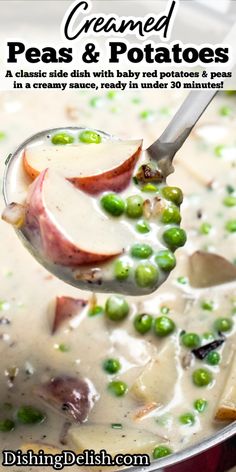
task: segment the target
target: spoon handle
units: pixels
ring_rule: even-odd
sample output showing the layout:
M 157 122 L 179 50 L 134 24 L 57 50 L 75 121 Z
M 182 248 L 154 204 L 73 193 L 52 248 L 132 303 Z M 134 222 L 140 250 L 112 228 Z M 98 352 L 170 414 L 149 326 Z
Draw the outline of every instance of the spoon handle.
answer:
M 182 105 L 176 113 L 163 133 L 147 150 L 148 154 L 153 160 L 160 161 L 161 168 L 167 176 L 172 170 L 171 164 L 174 156 L 186 139 L 194 126 L 202 114 L 213 98 L 216 93 L 215 89 L 212 91 L 191 91 L 186 98 Z

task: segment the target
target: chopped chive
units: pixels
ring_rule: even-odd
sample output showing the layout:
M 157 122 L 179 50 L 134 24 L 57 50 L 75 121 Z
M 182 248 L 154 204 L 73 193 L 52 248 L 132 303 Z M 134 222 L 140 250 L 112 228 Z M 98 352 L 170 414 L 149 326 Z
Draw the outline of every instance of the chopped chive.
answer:
M 120 423 L 112 423 L 111 425 L 112 429 L 122 429 L 123 427 L 124 426 Z

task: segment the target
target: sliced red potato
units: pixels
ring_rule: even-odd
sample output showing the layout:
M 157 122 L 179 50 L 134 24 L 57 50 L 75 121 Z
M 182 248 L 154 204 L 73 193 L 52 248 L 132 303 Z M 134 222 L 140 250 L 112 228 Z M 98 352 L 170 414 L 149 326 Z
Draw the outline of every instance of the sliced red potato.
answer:
M 217 408 L 216 415 L 215 414 L 216 419 L 220 420 L 227 421 L 231 420 L 232 421 L 236 420 L 236 352 L 233 358 L 232 363 L 229 374 L 227 378 L 225 386 L 220 398 Z
M 65 146 L 30 147 L 25 150 L 23 158 L 24 167 L 29 176 L 34 179 L 46 168 L 50 168 L 58 172 L 69 180 L 77 187 L 91 194 L 97 194 L 103 191 L 110 190 L 119 192 L 128 186 L 136 163 L 140 155 L 142 147 L 142 140 L 122 141 L 110 141 L 99 144 L 81 144 Z
M 64 296 L 60 297 L 56 297 L 55 313 L 53 323 L 52 330 L 52 334 L 53 334 L 57 331 L 59 327 L 67 321 L 71 320 L 74 317 L 81 313 L 81 312 L 88 302 L 86 300 L 73 298 L 71 297 Z
M 103 262 L 121 254 L 128 245 L 132 242 L 134 237 L 128 227 L 118 219 L 108 217 L 95 203 L 91 197 L 77 189 L 63 177 L 50 169 L 47 169 L 39 175 L 32 185 L 27 198 L 26 223 L 25 228 L 29 236 L 35 234 L 39 234 L 44 255 L 52 262 L 65 266 L 75 266 Z
M 48 382 L 37 386 L 34 391 L 36 395 L 50 406 L 51 406 L 66 416 L 71 420 L 80 423 L 84 422 L 87 418 L 92 408 L 97 397 L 96 391 L 91 383 L 84 379 L 76 377 L 62 376 L 53 378 Z
M 229 261 L 223 257 L 217 254 L 200 251 L 195 251 L 189 258 L 189 279 L 190 283 L 193 287 L 200 288 L 208 287 L 221 284 L 227 283 L 236 280 L 236 266 Z

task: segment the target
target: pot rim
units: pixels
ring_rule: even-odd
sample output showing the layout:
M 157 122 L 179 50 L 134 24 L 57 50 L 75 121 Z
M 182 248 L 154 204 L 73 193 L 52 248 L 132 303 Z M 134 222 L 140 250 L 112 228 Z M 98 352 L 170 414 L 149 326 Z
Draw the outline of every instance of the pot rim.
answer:
M 151 462 L 150 466 L 140 467 L 130 467 L 125 469 L 121 469 L 121 471 L 124 470 L 127 472 L 132 472 L 136 471 L 143 472 L 150 472 L 157 471 L 166 467 L 170 467 L 171 466 L 187 460 L 199 454 L 204 452 L 213 447 L 218 445 L 228 439 L 232 437 L 236 434 L 236 421 L 221 429 L 216 433 L 204 439 L 200 442 L 193 445 L 185 449 L 181 450 L 166 457 L 162 459 L 158 459 Z

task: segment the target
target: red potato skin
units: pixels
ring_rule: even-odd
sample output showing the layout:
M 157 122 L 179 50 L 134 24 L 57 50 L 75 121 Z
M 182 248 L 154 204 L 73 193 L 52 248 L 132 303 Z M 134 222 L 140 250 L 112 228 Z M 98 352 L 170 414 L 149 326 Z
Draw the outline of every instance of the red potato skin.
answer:
M 110 170 L 101 174 L 90 176 L 69 178 L 68 180 L 72 183 L 78 188 L 91 195 L 96 195 L 102 192 L 110 190 L 116 192 L 120 192 L 126 188 L 129 184 L 132 177 L 133 171 L 136 164 L 140 156 L 142 149 L 142 143 L 137 150 L 130 158 L 125 161 L 118 167 Z M 33 179 L 34 179 L 39 175 L 38 171 L 32 168 L 27 159 L 27 155 L 24 151 L 23 158 L 23 162 L 24 168 L 28 175 Z
M 66 376 L 53 377 L 49 382 L 36 386 L 34 389 L 34 393 L 45 402 L 76 423 L 82 423 L 86 420 L 96 398 L 91 392 L 89 384 L 85 379 L 81 378 Z
M 25 229 L 29 238 L 31 233 L 36 232 L 38 233 L 40 237 L 43 254 L 50 261 L 56 264 L 69 267 L 76 267 L 80 265 L 87 265 L 95 263 L 101 263 L 111 259 L 119 255 L 120 254 L 98 254 L 87 252 L 81 249 L 64 237 L 54 224 L 49 215 L 48 215 L 43 203 L 43 188 L 44 180 L 48 170 L 48 168 L 42 172 L 32 184 L 27 198 L 26 207 Z
M 100 193 L 108 190 L 116 192 L 120 192 L 127 188 L 131 180 L 134 168 L 140 156 L 142 149 L 142 145 L 140 145 L 136 152 L 127 160 L 118 167 L 110 170 L 101 174 L 93 176 L 82 177 L 67 179 L 72 183 L 78 188 L 83 191 L 92 195 L 96 195 Z
M 88 302 L 85 300 L 81 299 L 77 299 L 70 297 L 64 296 L 60 296 L 62 297 L 56 297 L 56 301 L 54 318 L 52 328 L 52 334 L 54 334 L 58 330 L 61 325 L 70 320 L 74 317 L 80 314 L 83 309 L 87 304 Z

